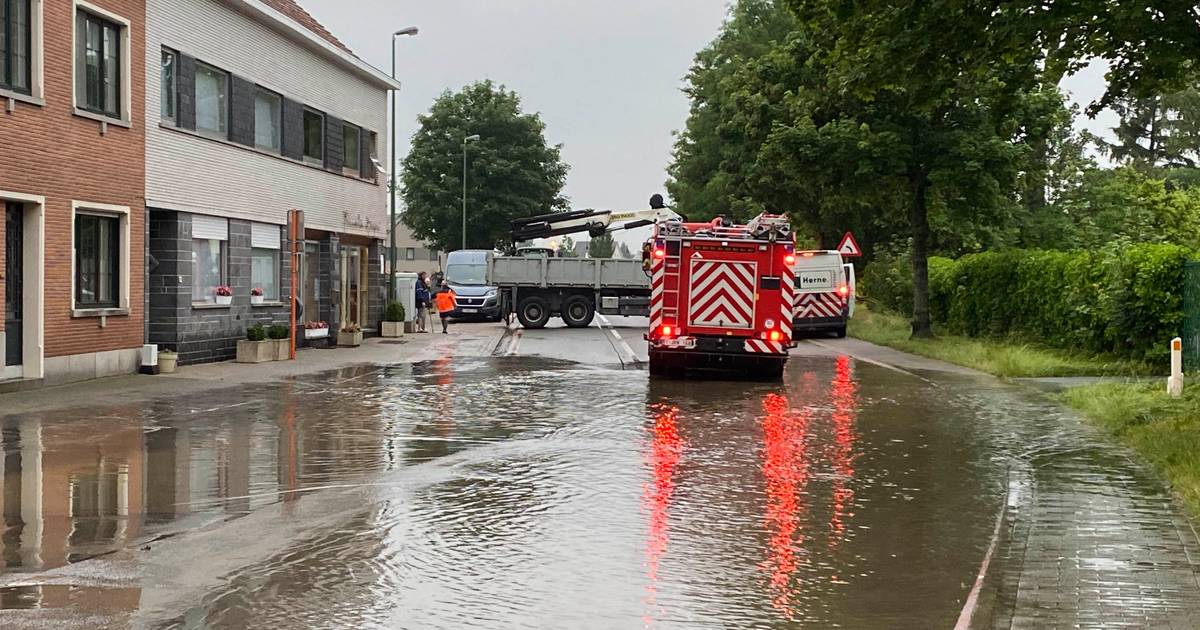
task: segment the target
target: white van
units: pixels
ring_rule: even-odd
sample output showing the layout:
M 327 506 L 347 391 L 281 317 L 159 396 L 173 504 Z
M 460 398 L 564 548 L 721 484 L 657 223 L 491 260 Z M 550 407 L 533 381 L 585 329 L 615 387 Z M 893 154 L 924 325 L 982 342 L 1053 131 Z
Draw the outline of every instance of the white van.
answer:
M 840 253 L 835 250 L 796 251 L 794 264 L 795 286 L 793 328 L 794 334 L 805 332 L 832 332 L 839 338 L 845 337 L 848 319 L 853 316 L 855 300 L 855 274 L 853 265 L 844 262 Z

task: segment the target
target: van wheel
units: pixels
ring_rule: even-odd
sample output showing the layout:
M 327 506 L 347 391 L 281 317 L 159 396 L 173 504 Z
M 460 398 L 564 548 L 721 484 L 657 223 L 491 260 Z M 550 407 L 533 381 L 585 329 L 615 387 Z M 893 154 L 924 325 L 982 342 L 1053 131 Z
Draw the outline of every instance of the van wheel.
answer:
M 517 310 L 517 318 L 521 322 L 522 326 L 528 329 L 539 329 L 545 327 L 550 318 L 550 309 L 545 299 L 535 296 L 522 299 Z
M 589 298 L 578 295 L 567 297 L 561 308 L 561 317 L 567 326 L 573 328 L 583 328 L 589 326 L 593 319 L 595 314 L 594 306 Z

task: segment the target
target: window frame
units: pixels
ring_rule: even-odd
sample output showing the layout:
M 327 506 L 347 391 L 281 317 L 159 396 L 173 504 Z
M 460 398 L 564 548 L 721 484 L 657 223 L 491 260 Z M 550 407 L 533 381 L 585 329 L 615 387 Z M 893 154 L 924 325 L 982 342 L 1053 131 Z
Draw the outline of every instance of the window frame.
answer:
M 254 147 L 259 150 L 282 155 L 283 127 L 283 107 L 284 97 L 279 93 L 259 85 L 255 85 L 254 99 L 255 132 Z M 260 95 L 265 95 L 275 100 L 274 108 L 277 115 L 276 119 L 278 123 L 276 127 L 274 136 L 275 146 L 265 146 L 258 143 L 259 124 L 258 117 L 258 100 Z
M 160 85 L 159 112 L 161 121 L 174 125 L 178 125 L 179 115 L 179 103 L 178 72 L 180 55 L 178 51 L 165 47 L 161 48 L 159 81 Z M 172 59 L 172 66 L 170 86 L 165 85 L 163 74 L 163 61 L 169 55 Z M 171 98 L 170 103 L 171 112 L 167 114 L 163 113 L 164 98 L 169 94 Z
M 131 266 L 130 245 L 130 208 L 126 206 L 78 201 L 72 201 L 71 230 L 71 289 L 70 296 L 72 317 L 89 317 L 123 315 L 129 315 Z M 77 221 L 80 215 L 112 219 L 117 220 L 116 239 L 116 269 L 113 275 L 115 284 L 114 290 L 115 300 L 102 303 L 80 303 L 79 296 L 78 242 Z
M 195 242 L 200 241 L 206 241 L 216 240 L 220 243 L 219 260 L 219 286 L 229 286 L 228 269 L 228 262 L 229 254 L 228 239 L 203 239 L 191 238 L 193 255 L 192 266 L 192 293 L 191 300 L 193 306 L 216 305 L 215 294 L 202 299 L 196 299 L 196 286 L 199 279 L 197 268 L 199 261 L 195 259 Z
M 73 40 L 72 45 L 73 101 L 75 115 L 131 127 L 131 69 L 130 24 L 129 20 L 82 0 L 74 0 L 72 19 Z M 81 14 L 85 32 L 89 17 L 102 27 L 111 26 L 116 30 L 117 42 L 115 112 L 103 106 L 96 108 L 87 103 L 86 56 L 86 32 L 80 33 Z M 107 62 L 102 48 L 101 55 L 101 75 Z
M 196 114 L 195 118 L 196 126 L 195 132 L 206 136 L 224 139 L 228 139 L 231 125 L 231 100 L 230 95 L 232 79 L 229 72 L 217 66 L 197 59 L 195 63 L 197 77 L 201 72 L 202 68 L 211 70 L 223 77 L 223 98 L 218 98 L 224 102 L 219 112 L 224 114 L 219 119 L 221 128 L 216 130 L 202 127 L 200 123 L 200 99 L 198 91 L 200 86 L 200 81 L 193 81 L 193 96 L 196 107 Z
M 364 133 L 362 128 L 352 123 L 343 122 L 343 174 L 355 177 L 360 179 L 363 168 L 361 157 L 363 146 L 362 144 Z M 347 150 L 346 136 L 351 132 L 358 136 L 355 144 L 354 161 L 355 167 L 347 166 L 350 154 Z
M 428 248 L 428 257 L 430 262 L 438 262 L 440 258 L 438 251 L 432 248 Z
M 35 46 L 35 39 L 40 44 L 39 30 L 40 20 L 37 14 L 40 13 L 40 0 L 0 0 L 0 4 L 4 4 L 6 19 L 0 23 L 0 29 L 4 30 L 6 44 L 4 74 L 0 76 L 0 91 L 27 96 L 34 96 L 36 81 L 34 73 L 36 68 L 35 53 L 39 46 Z M 23 87 L 16 86 L 13 79 L 14 71 L 20 65 L 15 63 L 17 51 L 11 46 L 17 29 L 17 21 L 15 17 L 15 6 L 25 4 L 28 30 L 25 49 L 25 68 L 27 85 Z
M 303 107 L 302 124 L 302 128 L 304 139 L 302 151 L 302 161 L 306 163 L 323 167 L 324 166 L 326 150 L 325 144 L 325 138 L 327 121 L 325 113 L 310 107 Z M 310 114 L 316 116 L 320 122 L 319 146 L 320 156 L 313 156 L 309 154 L 308 139 L 308 117 Z
M 256 256 L 261 253 L 269 253 L 273 261 L 273 268 L 275 279 L 274 285 L 275 291 L 274 295 L 267 294 L 264 289 L 263 298 L 265 302 L 276 303 L 280 302 L 282 289 L 281 284 L 281 261 L 280 250 L 260 247 L 251 247 L 250 257 L 251 263 L 251 268 L 250 287 L 252 289 L 260 285 L 255 282 L 253 271 L 254 267 L 254 260 Z
M 120 303 L 120 276 L 121 272 L 120 249 L 120 218 L 112 215 L 84 211 L 76 213 L 74 217 L 75 226 L 74 235 L 74 302 L 77 307 L 84 309 L 94 309 L 117 308 Z M 107 239 L 97 238 L 94 257 L 91 261 L 95 267 L 96 294 L 101 292 L 101 269 L 106 261 L 113 268 L 107 287 L 111 299 L 106 300 L 94 299 L 88 302 L 83 294 L 84 286 L 82 248 L 79 240 L 82 234 L 82 225 L 83 221 L 95 221 L 97 230 L 102 222 L 110 224 L 110 231 Z M 108 246 L 107 256 L 101 253 L 104 245 Z
M 406 247 L 405 250 L 405 261 L 416 261 L 416 247 Z

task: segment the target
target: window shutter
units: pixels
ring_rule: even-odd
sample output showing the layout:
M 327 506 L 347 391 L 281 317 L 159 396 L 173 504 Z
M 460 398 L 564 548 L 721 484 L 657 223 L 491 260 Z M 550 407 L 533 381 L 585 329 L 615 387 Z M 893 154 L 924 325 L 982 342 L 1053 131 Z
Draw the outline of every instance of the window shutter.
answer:
M 224 218 L 205 215 L 197 215 L 193 214 L 191 217 L 192 221 L 192 238 L 203 240 L 228 240 L 228 220 Z
M 361 175 L 364 179 L 375 180 L 376 165 L 371 161 L 374 157 L 373 150 L 376 145 L 376 134 L 373 132 L 367 132 L 364 128 L 360 142 L 360 169 Z
M 286 157 L 297 160 L 303 160 L 304 142 L 304 136 L 303 119 L 304 109 L 302 105 L 284 97 L 283 102 L 282 140 L 282 154 Z
M 326 114 L 325 119 L 325 160 L 324 169 L 340 173 L 343 166 L 343 126 L 341 120 Z
M 261 223 L 252 223 L 252 237 L 251 244 L 252 248 L 275 249 L 281 249 L 281 228 L 277 225 Z
M 195 77 L 195 58 L 181 54 L 176 57 L 178 62 L 177 75 L 177 88 L 178 126 L 185 129 L 196 130 Z
M 255 119 L 254 100 L 255 86 L 253 82 L 231 74 L 230 91 L 230 111 L 229 140 L 247 146 L 254 146 L 255 134 Z

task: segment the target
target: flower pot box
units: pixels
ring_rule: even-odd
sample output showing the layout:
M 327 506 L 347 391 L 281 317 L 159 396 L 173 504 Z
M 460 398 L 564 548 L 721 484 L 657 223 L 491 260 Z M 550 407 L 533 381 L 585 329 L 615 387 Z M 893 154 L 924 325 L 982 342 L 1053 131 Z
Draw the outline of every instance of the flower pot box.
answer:
M 216 295 L 215 298 L 215 303 L 218 305 L 232 305 L 233 296 L 226 296 Z
M 275 343 L 272 341 L 251 341 L 243 339 L 237 341 L 237 348 L 236 361 L 239 363 L 261 363 L 275 360 Z
M 178 354 L 174 352 L 165 352 L 158 352 L 158 364 L 160 373 L 165 374 L 175 373 L 178 359 Z
M 250 301 L 252 305 L 260 305 L 264 303 L 264 296 L 260 295 L 250 295 Z
M 338 339 L 338 346 L 343 347 L 356 347 L 362 344 L 363 335 L 362 331 L 354 332 L 339 331 L 337 339 Z
M 304 329 L 304 335 L 306 339 L 316 339 L 327 338 L 330 332 L 328 328 L 321 328 L 317 329 Z
M 400 322 L 382 321 L 381 333 L 384 338 L 391 338 L 402 337 L 405 332 L 405 322 Z
M 279 361 L 283 361 L 290 360 L 290 339 L 270 340 L 270 343 L 274 344 L 274 360 Z
M 404 333 L 417 333 L 417 323 L 413 321 L 408 322 L 404 322 Z

